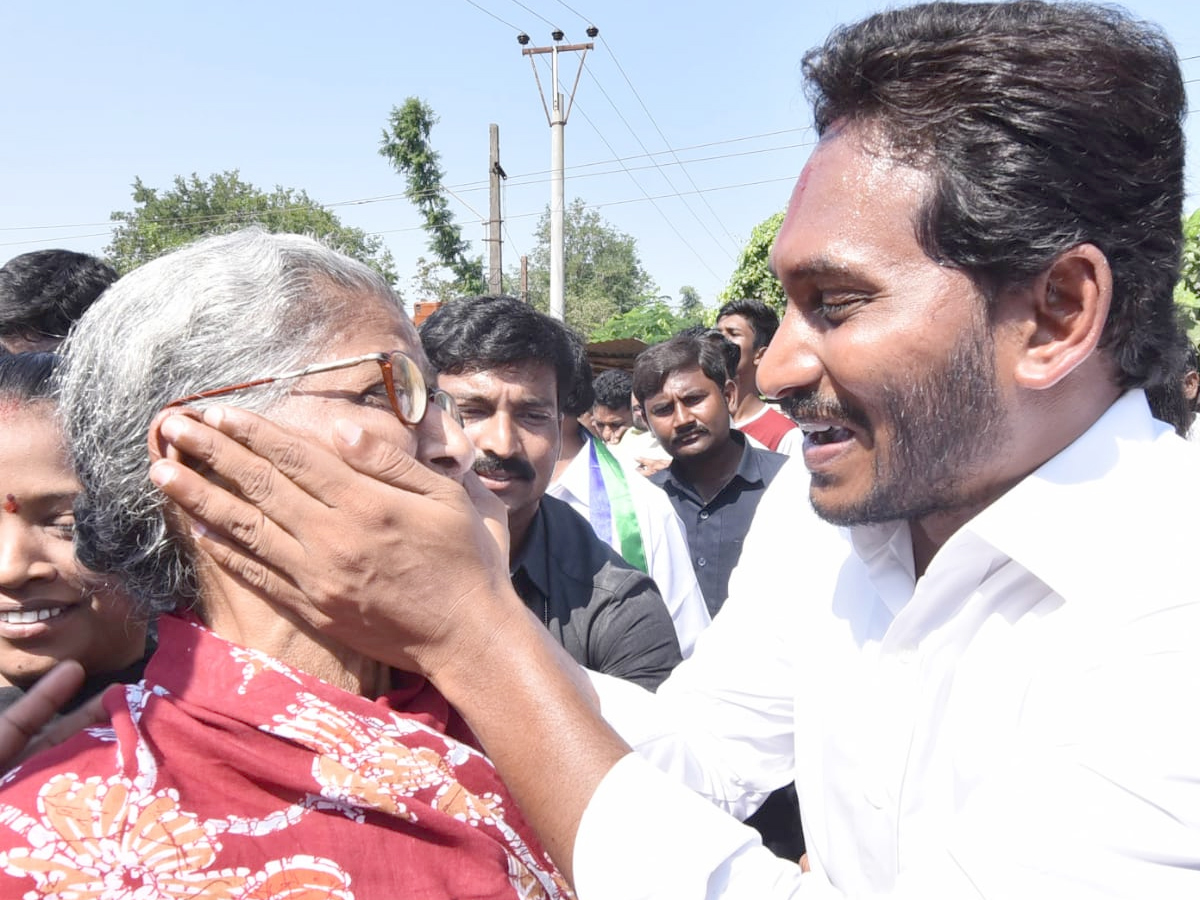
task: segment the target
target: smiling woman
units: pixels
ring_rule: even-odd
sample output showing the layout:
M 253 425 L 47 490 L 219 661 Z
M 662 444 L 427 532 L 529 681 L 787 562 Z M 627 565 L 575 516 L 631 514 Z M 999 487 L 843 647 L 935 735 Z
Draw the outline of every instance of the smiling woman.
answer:
M 0 709 L 17 699 L 27 687 L 61 659 L 77 659 L 93 679 L 70 705 L 83 701 L 109 683 L 139 678 L 146 641 L 146 620 L 132 618 L 129 596 L 92 576 L 76 560 L 72 541 L 74 529 L 73 502 L 80 486 L 70 466 L 50 395 L 50 380 L 57 357 L 48 353 L 31 353 L 0 357 L 0 462 L 5 500 L 0 516 Z

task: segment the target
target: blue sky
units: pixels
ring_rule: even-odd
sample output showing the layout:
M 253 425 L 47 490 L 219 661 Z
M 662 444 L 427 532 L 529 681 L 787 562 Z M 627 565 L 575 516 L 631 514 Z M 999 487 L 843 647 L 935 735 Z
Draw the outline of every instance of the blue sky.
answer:
M 426 249 L 417 214 L 402 195 L 403 181 L 376 152 L 389 110 L 412 94 L 424 98 L 441 118 L 432 136 L 454 195 L 451 208 L 480 253 L 487 206 L 488 124 L 500 125 L 501 162 L 509 177 L 504 193 L 506 269 L 533 246 L 533 226 L 549 199 L 550 135 L 530 64 L 515 39 L 520 29 L 545 46 L 554 24 L 579 43 L 589 22 L 601 29 L 595 50 L 588 54 L 565 135 L 566 198 L 580 197 L 617 228 L 636 237 L 643 263 L 665 296 L 691 284 L 712 305 L 753 225 L 782 207 L 811 147 L 810 115 L 800 87 L 799 58 L 834 27 L 880 9 L 885 3 L 649 2 L 642 0 L 433 0 L 423 3 L 237 3 L 63 2 L 7 0 L 0 68 L 0 260 L 52 245 L 99 253 L 107 242 L 109 213 L 131 207 L 130 186 L 136 176 L 151 186 L 167 187 L 175 175 L 239 169 L 243 178 L 260 186 L 302 188 L 349 224 L 383 236 L 395 257 L 407 301 L 419 299 L 403 278 Z M 1200 19 L 1188 3 L 1145 0 L 1126 4 L 1135 14 L 1160 24 L 1177 44 L 1190 94 L 1187 210 L 1200 206 Z M 560 76 L 569 89 L 579 54 L 563 54 Z

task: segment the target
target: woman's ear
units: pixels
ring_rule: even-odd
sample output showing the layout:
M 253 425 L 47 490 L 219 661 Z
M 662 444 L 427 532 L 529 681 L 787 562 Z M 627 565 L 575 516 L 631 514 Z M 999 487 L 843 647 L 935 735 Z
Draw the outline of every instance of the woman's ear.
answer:
M 1025 338 L 1014 373 L 1018 383 L 1032 390 L 1043 390 L 1054 386 L 1073 371 L 1096 350 L 1104 329 L 1112 299 L 1112 272 L 1106 257 L 1096 245 L 1085 243 L 1066 250 L 1056 258 L 1021 300 L 1026 321 Z

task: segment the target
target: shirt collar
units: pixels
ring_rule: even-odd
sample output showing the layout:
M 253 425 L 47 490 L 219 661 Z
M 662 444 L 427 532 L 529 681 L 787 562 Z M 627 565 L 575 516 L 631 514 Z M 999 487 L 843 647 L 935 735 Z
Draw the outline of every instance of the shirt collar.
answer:
M 729 433 L 731 439 L 742 447 L 742 454 L 737 468 L 726 486 L 739 478 L 750 485 L 763 484 L 764 480 L 758 453 L 748 443 L 744 434 L 732 427 Z M 663 487 L 668 481 L 680 488 L 695 493 L 689 482 L 681 474 L 673 461 L 669 466 L 652 476 L 651 481 Z
M 1139 521 L 1146 510 L 1162 512 L 1162 497 L 1168 496 L 1180 470 L 1168 463 L 1171 456 L 1186 453 L 1187 445 L 1166 425 L 1152 418 L 1143 390 L 1132 390 L 1123 395 L 1083 434 L 972 519 L 939 551 L 940 556 L 960 542 L 982 541 L 1025 568 L 1062 597 L 1116 597 L 1123 589 L 1113 579 L 1131 579 L 1134 590 L 1166 572 L 1146 572 L 1138 560 L 1162 560 L 1171 522 Z M 1128 560 L 1130 565 L 1120 566 L 1118 560 Z
M 589 500 L 590 494 L 589 468 L 590 450 L 593 436 L 580 426 L 584 434 L 584 444 L 562 473 L 560 477 L 552 483 L 548 493 L 568 503 L 578 503 L 586 508 L 590 506 Z

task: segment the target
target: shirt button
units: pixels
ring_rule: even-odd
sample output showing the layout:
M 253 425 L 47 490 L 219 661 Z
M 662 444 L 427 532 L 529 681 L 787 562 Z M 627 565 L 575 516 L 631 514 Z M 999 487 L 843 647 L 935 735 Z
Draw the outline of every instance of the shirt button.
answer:
M 707 520 L 710 516 L 710 512 L 706 510 L 701 512 L 699 516 L 701 520 Z
M 707 565 L 707 561 L 705 557 L 701 557 L 697 559 L 697 565 L 700 567 L 704 567 Z

